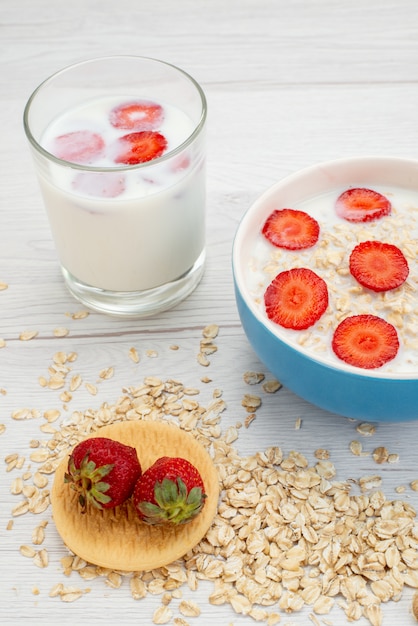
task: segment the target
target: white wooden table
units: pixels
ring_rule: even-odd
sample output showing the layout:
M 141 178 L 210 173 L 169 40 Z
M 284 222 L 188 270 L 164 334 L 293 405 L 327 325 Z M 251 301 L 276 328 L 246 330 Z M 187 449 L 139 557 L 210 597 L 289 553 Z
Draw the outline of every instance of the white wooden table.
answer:
M 76 0 L 66 3 L 49 0 L 2 0 L 0 8 L 0 282 L 4 288 L 0 293 L 0 336 L 6 344 L 0 351 L 0 423 L 6 427 L 0 436 L 1 461 L 0 472 L 0 623 L 34 626 L 59 624 L 152 624 L 154 612 L 161 604 L 161 595 L 151 594 L 138 602 L 132 599 L 127 578 L 117 590 L 108 586 L 103 578 L 83 582 L 76 572 L 66 578 L 59 561 L 67 553 L 53 526 L 50 509 L 40 514 L 11 515 L 24 496 L 11 494 L 11 484 L 37 469 L 30 457 L 35 441 L 45 442 L 49 436 L 40 430 L 46 410 L 59 409 L 56 428 L 75 411 L 84 411 L 117 401 L 124 387 L 140 384 L 148 375 L 176 379 L 200 390 L 198 401 L 205 406 L 219 388 L 227 407 L 222 416 L 222 430 L 245 420 L 247 414 L 241 403 L 245 393 L 260 393 L 263 402 L 249 428 L 242 427 L 235 445 L 242 456 L 276 445 L 286 454 L 297 449 L 314 465 L 316 448 L 328 448 L 341 482 L 370 474 L 382 475 L 385 495 L 418 506 L 418 494 L 409 487 L 418 477 L 417 449 L 418 423 L 378 424 L 374 436 L 366 439 L 355 430 L 359 423 L 318 410 L 285 389 L 270 395 L 248 386 L 242 378 L 245 371 L 267 372 L 251 350 L 239 322 L 235 305 L 230 261 L 233 237 L 242 214 L 262 191 L 284 176 L 310 164 L 334 158 L 375 154 L 418 158 L 418 6 L 415 0 L 243 0 L 163 0 L 151 3 L 140 0 Z M 209 103 L 208 150 L 207 270 L 196 292 L 175 309 L 143 321 L 118 320 L 94 313 L 79 320 L 73 316 L 83 308 L 65 291 L 22 127 L 22 110 L 32 90 L 45 78 L 62 67 L 89 57 L 124 53 L 155 57 L 177 64 L 197 79 L 205 90 Z M 203 581 L 196 592 L 184 587 L 183 596 L 199 603 L 201 617 L 186 618 L 190 624 L 254 624 L 251 617 L 234 613 L 229 604 L 214 607 L 207 601 L 214 585 Z M 66 404 L 61 397 L 62 391 L 40 386 L 56 352 L 78 353 L 71 374 L 81 374 L 83 383 Z M 412 588 L 405 588 L 401 600 L 383 605 L 383 625 L 415 623 L 411 613 Z M 218 349 L 206 369 L 196 362 L 203 328 L 209 324 L 219 324 Z M 360 440 L 366 453 L 384 445 L 400 458 L 396 464 L 377 465 L 370 454 L 356 458 L 349 450 L 351 440 Z M 49 594 L 55 584 L 92 589 L 75 602 L 65 603 Z M 18 551 L 23 544 L 48 551 L 49 565 L 42 569 Z M 299 612 L 281 614 L 281 625 L 305 625 L 311 623 L 311 606 Z M 337 605 L 329 615 L 316 615 L 316 623 L 336 626 L 351 623 Z M 43 520 L 49 521 L 42 545 L 32 545 L 32 530 Z M 12 419 L 20 409 L 33 409 L 34 419 Z M 103 381 L 98 373 L 112 366 L 115 375 Z M 20 339 L 24 331 L 37 331 L 37 336 L 28 342 Z M 172 600 L 173 619 L 180 616 L 178 599 Z M 141 359 L 136 364 L 128 354 L 135 347 Z M 93 396 L 84 383 L 96 384 L 98 391 Z M 13 453 L 19 455 L 18 467 L 12 468 Z M 62 327 L 70 331 L 60 337 Z M 201 382 L 205 375 L 213 382 Z

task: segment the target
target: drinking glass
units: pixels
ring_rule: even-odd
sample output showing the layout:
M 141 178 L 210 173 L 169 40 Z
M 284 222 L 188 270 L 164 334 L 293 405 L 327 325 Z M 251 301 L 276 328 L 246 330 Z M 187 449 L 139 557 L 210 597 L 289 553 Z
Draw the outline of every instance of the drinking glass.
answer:
M 30 96 L 24 112 L 24 125 L 64 280 L 73 296 L 90 308 L 109 314 L 134 317 L 148 316 L 172 307 L 188 296 L 198 284 L 203 274 L 205 261 L 205 131 L 207 108 L 204 92 L 194 79 L 178 67 L 156 59 L 133 56 L 114 56 L 88 60 L 63 69 L 47 79 Z M 136 162 L 135 145 L 140 133 L 163 136 L 166 143 L 164 152 L 144 161 Z M 139 103 L 143 107 L 154 105 L 162 114 L 159 119 L 142 119 L 142 123 L 128 112 Z M 133 158 L 120 158 L 121 146 L 132 141 Z M 122 111 L 121 122 L 115 111 Z

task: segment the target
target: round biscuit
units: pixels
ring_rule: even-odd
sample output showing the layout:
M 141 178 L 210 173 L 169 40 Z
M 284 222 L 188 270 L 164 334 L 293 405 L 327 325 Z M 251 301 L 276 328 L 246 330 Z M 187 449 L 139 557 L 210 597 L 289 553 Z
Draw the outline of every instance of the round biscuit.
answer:
M 203 509 L 195 519 L 178 527 L 150 526 L 140 520 L 130 499 L 122 505 L 113 509 L 100 510 L 90 507 L 83 513 L 78 501 L 78 495 L 64 480 L 69 455 L 61 462 L 56 471 L 51 493 L 53 519 L 59 534 L 69 550 L 89 563 L 116 570 L 131 571 L 145 571 L 164 566 L 183 556 L 203 538 L 210 526 L 217 511 L 219 492 L 219 481 L 217 471 L 207 451 L 192 435 L 173 424 L 157 421 L 121 421 L 102 427 L 93 433 L 91 437 L 103 436 L 116 440 L 136 448 L 143 472 L 161 456 L 182 457 L 190 461 L 198 470 L 203 480 L 207 497 Z

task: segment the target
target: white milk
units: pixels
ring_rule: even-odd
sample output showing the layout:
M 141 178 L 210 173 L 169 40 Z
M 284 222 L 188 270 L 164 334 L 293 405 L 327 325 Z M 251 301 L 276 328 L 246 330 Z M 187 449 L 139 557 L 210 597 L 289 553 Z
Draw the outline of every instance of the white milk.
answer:
M 52 163 L 47 176 L 40 175 L 40 183 L 60 261 L 64 268 L 77 279 L 87 285 L 108 291 L 131 292 L 152 289 L 179 278 L 189 270 L 204 251 L 204 236 L 205 175 L 203 153 L 196 144 L 160 163 L 150 161 L 143 166 L 123 167 L 116 171 L 117 165 L 105 155 L 94 163 L 94 168 L 103 168 L 103 172 L 98 174 L 87 167 L 64 167 L 58 163 Z M 52 122 L 42 137 L 41 145 L 49 151 L 54 137 L 81 129 L 99 133 L 109 146 L 119 137 L 135 131 L 116 129 L 111 126 L 108 119 L 109 112 L 115 105 L 135 100 L 135 96 L 130 94 L 125 98 L 110 98 L 88 103 L 84 106 L 70 111 Z M 196 126 L 182 111 L 164 104 L 165 118 L 158 130 L 168 140 L 166 155 L 188 139 Z M 103 194 L 103 186 L 111 191 Z
M 400 340 L 400 349 L 395 359 L 377 370 L 376 373 L 416 373 L 418 369 L 418 193 L 399 188 L 371 187 L 389 198 L 392 204 L 392 215 L 366 223 L 351 223 L 338 217 L 334 210 L 334 201 L 346 189 L 340 188 L 290 207 L 279 207 L 304 210 L 318 221 L 320 226 L 319 242 L 311 248 L 299 251 L 282 250 L 269 243 L 261 233 L 255 234 L 246 275 L 247 286 L 258 308 L 265 314 L 263 295 L 267 286 L 279 272 L 296 267 L 309 267 L 326 281 L 329 294 L 329 305 L 327 311 L 315 325 L 304 331 L 288 330 L 269 322 L 269 326 L 279 337 L 318 360 L 352 371 L 358 369 L 347 365 L 335 356 L 331 347 L 332 335 L 339 322 L 348 315 L 367 314 L 378 315 L 395 326 Z M 375 293 L 360 286 L 349 272 L 349 255 L 356 244 L 369 239 L 392 243 L 401 249 L 408 261 L 409 275 L 404 284 L 398 288 L 387 292 Z M 373 375 L 373 370 L 365 370 L 369 375 Z

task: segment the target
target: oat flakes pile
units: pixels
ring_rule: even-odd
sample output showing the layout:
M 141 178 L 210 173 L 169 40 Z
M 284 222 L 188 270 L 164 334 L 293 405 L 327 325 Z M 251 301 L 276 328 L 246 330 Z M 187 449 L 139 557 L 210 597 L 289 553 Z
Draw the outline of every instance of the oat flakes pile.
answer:
M 235 612 L 272 626 L 280 621 L 281 616 L 308 608 L 310 620 L 315 624 L 337 604 L 344 611 L 349 621 L 365 616 L 373 626 L 382 624 L 382 603 L 399 600 L 405 585 L 418 589 L 418 529 L 415 510 L 405 502 L 388 500 L 380 489 L 380 477 L 362 477 L 356 482 L 357 495 L 351 493 L 353 484 L 336 480 L 334 467 L 326 450 L 318 451 L 316 464 L 310 467 L 306 456 L 296 451 L 284 452 L 277 446 L 247 457 L 241 457 L 232 445 L 240 430 L 233 426 L 222 432 L 221 416 L 227 405 L 218 390 L 209 406 L 203 407 L 196 401 L 199 390 L 186 387 L 179 381 L 147 377 L 139 387 L 125 389 L 115 404 L 104 403 L 97 410 L 77 411 L 59 427 L 53 426 L 60 412 L 52 410 L 45 413 L 41 430 L 50 437 L 47 441 L 30 442 L 34 449 L 30 460 L 38 465 L 29 485 L 28 475 L 14 479 L 11 489 L 21 499 L 11 512 L 14 517 L 28 512 L 45 514 L 49 506 L 49 490 L 55 469 L 71 446 L 103 425 L 123 420 L 171 420 L 194 435 L 210 452 L 219 472 L 221 496 L 217 515 L 205 538 L 183 558 L 170 565 L 150 572 L 130 574 L 108 570 L 86 563 L 73 554 L 61 559 L 64 574 L 73 578 L 75 571 L 84 582 L 102 576 L 108 586 L 117 589 L 128 576 L 133 599 L 139 600 L 149 593 L 161 595 L 161 604 L 152 617 L 154 624 L 172 623 L 178 626 L 188 626 L 188 618 L 197 617 L 201 611 L 195 602 L 182 599 L 182 585 L 195 590 L 200 579 L 214 584 L 208 600 L 213 605 L 228 603 Z M 40 567 L 48 567 L 48 552 L 41 547 L 48 522 L 42 521 L 34 530 L 31 546 L 21 546 L 21 553 Z M 49 594 L 68 603 L 79 599 L 88 589 L 57 583 Z M 23 468 L 23 460 L 16 454 L 9 457 L 10 469 Z M 177 598 L 180 615 L 174 616 L 172 598 Z M 40 417 L 29 412 L 26 416 L 16 415 L 16 419 Z M 253 403 L 246 410 L 253 411 Z

